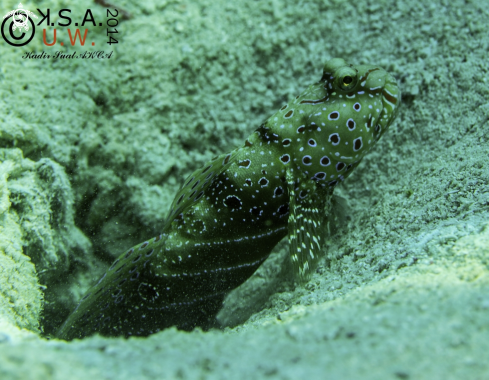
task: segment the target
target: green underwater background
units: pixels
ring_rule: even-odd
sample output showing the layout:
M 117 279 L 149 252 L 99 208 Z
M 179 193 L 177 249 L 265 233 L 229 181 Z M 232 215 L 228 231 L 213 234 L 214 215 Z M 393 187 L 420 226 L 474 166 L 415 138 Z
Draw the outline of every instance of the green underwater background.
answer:
M 44 46 L 41 26 L 27 47 L 13 48 L 0 39 L 0 379 L 262 379 L 489 379 L 489 151 L 487 147 L 489 124 L 489 9 L 487 1 L 307 1 L 251 0 L 145 1 L 113 0 L 114 5 L 131 15 L 118 21 L 118 44 L 107 45 L 106 28 L 90 28 L 89 38 L 96 46 Z M 393 74 L 400 84 L 403 100 L 397 120 L 355 171 L 337 190 L 336 222 L 318 269 L 306 286 L 295 286 L 286 260 L 287 244 L 284 240 L 253 277 L 229 295 L 218 317 L 223 330 L 184 332 L 171 328 L 146 338 L 104 338 L 97 336 L 71 342 L 49 339 L 87 289 L 125 249 L 159 234 L 172 200 L 184 178 L 214 156 L 238 147 L 264 119 L 319 78 L 325 61 L 338 56 L 354 64 L 377 64 Z M 58 9 L 71 8 L 73 18 L 90 8 L 96 19 L 106 19 L 106 7 L 91 1 L 40 1 L 23 3 L 28 10 L 49 9 L 56 24 Z M 23 54 L 86 51 L 114 51 L 110 59 L 22 59 Z M 17 8 L 17 1 L 1 1 L 0 15 Z

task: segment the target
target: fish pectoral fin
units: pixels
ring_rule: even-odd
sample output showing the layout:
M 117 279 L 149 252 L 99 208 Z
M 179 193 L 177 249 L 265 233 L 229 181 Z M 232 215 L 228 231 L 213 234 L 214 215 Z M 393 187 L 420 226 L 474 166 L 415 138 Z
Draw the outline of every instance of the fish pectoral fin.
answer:
M 318 193 L 314 182 L 311 181 L 299 184 L 292 176 L 288 174 L 287 179 L 290 200 L 289 207 L 290 212 L 288 222 L 289 249 L 290 257 L 296 281 L 300 284 L 304 284 L 310 279 L 313 272 L 316 268 L 320 257 L 321 249 L 324 243 L 324 232 L 321 230 L 326 227 L 323 222 L 325 219 L 324 211 L 325 201 L 324 196 Z

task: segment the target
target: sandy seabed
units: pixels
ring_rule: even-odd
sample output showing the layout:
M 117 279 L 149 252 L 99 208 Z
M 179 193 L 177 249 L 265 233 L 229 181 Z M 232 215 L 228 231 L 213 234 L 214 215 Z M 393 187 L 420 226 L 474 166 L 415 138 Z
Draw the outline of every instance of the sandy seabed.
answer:
M 265 1 L 120 1 L 116 4 L 132 17 L 118 20 L 118 44 L 107 45 L 106 28 L 91 28 L 89 38 L 95 46 L 44 46 L 41 26 L 29 45 L 15 49 L 0 39 L 0 379 L 251 379 L 489 379 L 489 156 L 486 143 L 489 120 L 488 6 L 482 1 Z M 250 280 L 230 294 L 219 316 L 225 330 L 182 332 L 172 328 L 146 338 L 116 339 L 93 337 L 69 343 L 45 338 L 54 332 L 84 292 L 120 252 L 158 233 L 182 179 L 214 156 L 240 145 L 261 121 L 320 77 L 323 64 L 332 57 L 341 57 L 355 64 L 378 64 L 396 76 L 403 92 L 403 103 L 397 121 L 337 193 L 344 206 L 317 272 L 306 286 L 293 287 L 284 259 L 287 246 L 284 242 Z M 56 23 L 58 9 L 69 8 L 76 17 L 91 9 L 96 20 L 106 17 L 106 8 L 92 2 L 45 1 L 26 5 L 29 10 L 50 8 Z M 97 58 L 69 59 L 71 53 L 100 52 Z M 3 1 L 2 15 L 17 7 L 16 1 Z M 65 54 L 65 58 L 31 57 L 45 55 Z M 58 39 L 69 39 L 60 27 Z

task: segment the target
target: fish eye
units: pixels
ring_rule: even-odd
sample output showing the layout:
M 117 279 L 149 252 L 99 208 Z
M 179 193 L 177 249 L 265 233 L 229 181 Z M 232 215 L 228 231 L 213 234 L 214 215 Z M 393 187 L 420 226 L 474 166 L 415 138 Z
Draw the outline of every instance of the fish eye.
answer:
M 357 81 L 356 80 L 356 74 L 355 76 L 349 75 L 344 75 L 344 76 L 340 78 L 340 88 L 344 91 L 351 91 L 355 86 Z
M 347 86 L 353 82 L 353 78 L 351 76 L 347 75 L 343 77 L 343 85 Z
M 338 70 L 335 76 L 336 78 L 336 85 L 343 91 L 349 92 L 353 90 L 357 83 L 357 71 L 350 67 L 343 67 Z

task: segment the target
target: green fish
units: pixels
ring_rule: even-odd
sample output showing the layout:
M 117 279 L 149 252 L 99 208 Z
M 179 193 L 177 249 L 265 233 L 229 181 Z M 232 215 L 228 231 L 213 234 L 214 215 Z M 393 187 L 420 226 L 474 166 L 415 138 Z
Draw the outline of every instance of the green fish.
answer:
M 325 63 L 321 79 L 275 113 L 253 132 L 241 147 L 213 159 L 188 177 L 176 195 L 161 234 L 130 249 L 117 258 L 100 280 L 90 288 L 58 331 L 56 337 L 69 340 L 97 333 L 107 336 L 146 336 L 171 326 L 186 330 L 209 323 L 220 309 L 224 296 L 251 276 L 266 259 L 276 244 L 288 234 L 291 260 L 298 283 L 306 282 L 316 267 L 323 244 L 326 219 L 325 206 L 331 199 L 335 186 L 347 178 L 393 122 L 396 116 L 401 96 L 395 78 L 378 66 L 348 64 L 345 60 L 336 58 Z

